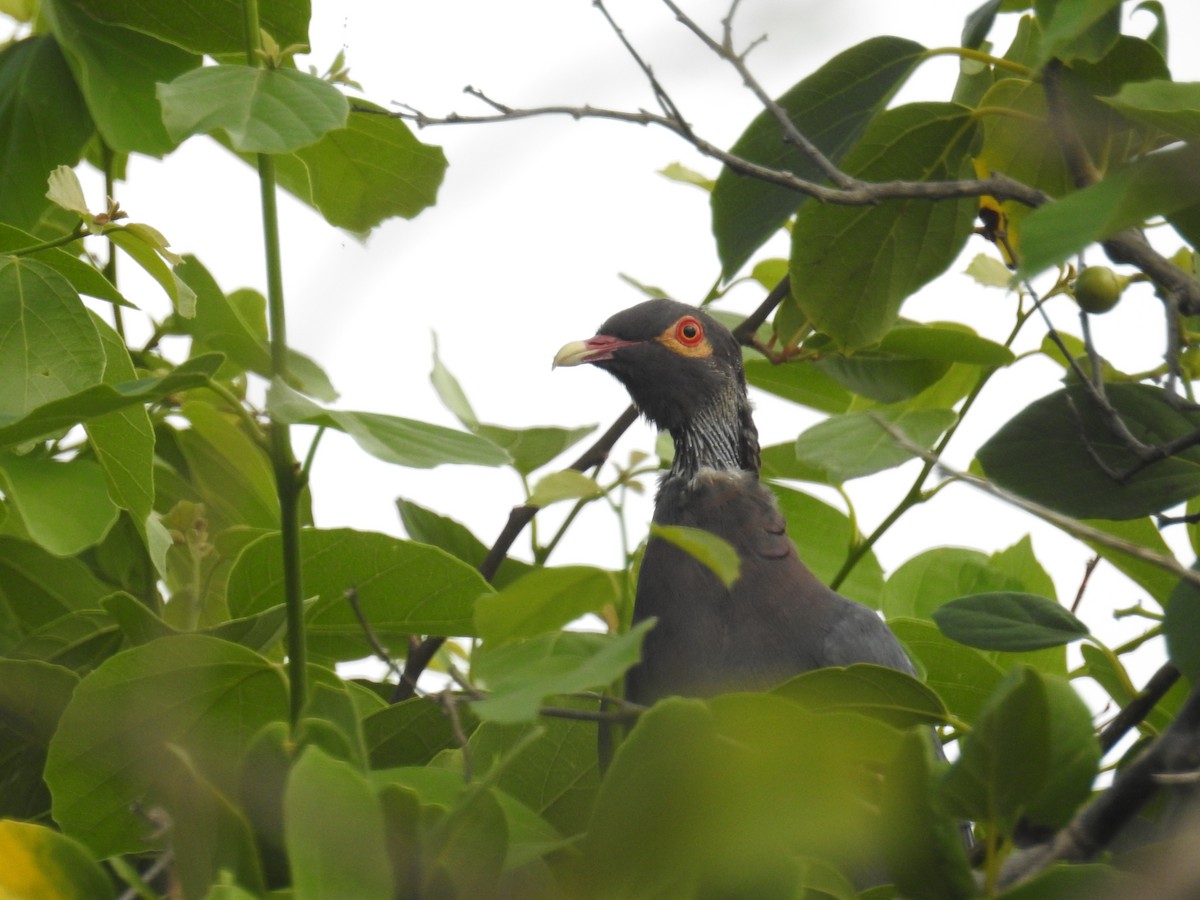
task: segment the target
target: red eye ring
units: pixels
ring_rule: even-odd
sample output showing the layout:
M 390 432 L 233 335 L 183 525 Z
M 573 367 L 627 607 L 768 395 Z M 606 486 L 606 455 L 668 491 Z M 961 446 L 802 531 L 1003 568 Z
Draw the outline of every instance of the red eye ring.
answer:
M 701 343 L 704 339 L 704 330 L 700 321 L 693 316 L 685 316 L 676 322 L 675 333 L 675 338 L 681 344 L 687 347 L 693 347 Z

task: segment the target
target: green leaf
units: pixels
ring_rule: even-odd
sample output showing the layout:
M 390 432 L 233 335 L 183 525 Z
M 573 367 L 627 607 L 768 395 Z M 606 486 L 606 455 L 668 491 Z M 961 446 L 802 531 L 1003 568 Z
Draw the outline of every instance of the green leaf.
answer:
M 990 367 L 1006 366 L 1015 361 L 1015 355 L 1006 347 L 981 337 L 958 323 L 924 324 L 901 321 L 885 335 L 878 347 L 878 351 L 896 356 L 953 363 L 966 363 Z
M 1050 740 L 1049 703 L 1042 677 L 1034 669 L 1024 668 L 1015 671 L 998 692 L 992 696 L 971 731 L 962 742 L 961 753 L 941 783 L 940 799 L 953 814 L 963 819 L 991 824 L 1008 833 L 1021 813 L 1041 792 L 1048 774 L 1051 755 Z
M 785 517 L 788 535 L 796 545 L 800 557 L 819 579 L 828 583 L 839 573 L 853 544 L 863 539 L 848 516 L 843 512 L 808 494 L 777 485 L 770 485 Z M 878 609 L 884 582 L 881 565 L 873 551 L 868 550 L 838 588 L 849 598 Z
M 1099 182 L 1034 210 L 1023 222 L 1021 263 L 1015 277 L 1028 278 L 1077 254 L 1090 244 L 1101 241 L 1128 227 L 1139 225 L 1153 216 L 1172 214 L 1200 201 L 1200 191 L 1193 187 L 1191 177 L 1200 163 L 1200 152 L 1191 145 L 1157 152 L 1110 171 Z
M 68 461 L 0 454 L 0 479 L 5 485 L 7 498 L 12 504 L 30 538 L 56 556 L 72 556 L 100 542 L 116 521 L 119 510 L 109 497 L 103 471 L 97 463 L 89 459 L 76 458 Z
M 1195 637 L 1200 634 L 1200 590 L 1194 585 L 1181 579 L 1172 594 L 1166 607 L 1163 629 L 1166 639 L 1168 657 L 1193 684 L 1200 683 L 1200 642 Z
M 795 677 L 771 691 L 814 711 L 853 712 L 872 717 L 898 728 L 905 728 L 915 725 L 933 725 L 945 723 L 947 715 L 946 707 L 936 693 L 924 684 L 905 673 L 886 667 L 868 664 L 857 664 L 847 667 L 833 667 L 813 670 Z
M 798 873 L 786 862 L 798 854 L 815 857 L 849 875 L 863 874 L 869 860 L 877 863 L 879 849 L 870 836 L 875 833 L 878 785 L 862 775 L 887 763 L 899 747 L 900 735 L 894 729 L 862 716 L 840 713 L 815 713 L 771 694 L 728 694 L 706 702 L 669 697 L 646 712 L 618 750 L 600 788 L 590 828 L 582 843 L 582 877 L 597 896 L 687 897 L 699 895 L 698 886 L 707 886 L 716 895 L 732 897 L 793 897 Z
M 164 396 L 204 385 L 221 363 L 219 355 L 211 354 L 186 361 L 164 376 L 145 377 L 115 385 L 100 384 L 40 405 L 24 415 L 0 414 L 0 446 L 9 447 L 65 429 L 80 422 L 134 405 L 140 405 L 160 399 Z
M 78 293 L 109 301 L 123 307 L 133 307 L 96 267 L 60 248 L 51 248 L 30 254 L 29 258 L 54 269 L 65 278 Z M 33 234 L 0 222 L 0 254 L 37 245 L 41 240 Z
M 361 100 L 356 100 L 344 127 L 327 132 L 317 142 L 276 158 L 279 185 L 319 211 L 330 224 L 363 235 L 386 219 L 397 216 L 410 219 L 434 203 L 448 163 L 440 146 L 422 143 L 412 133 L 406 123 Z
M 279 507 L 274 477 L 266 448 L 252 438 L 221 409 L 201 400 L 189 400 L 180 407 L 191 427 L 176 434 L 176 441 L 187 462 L 187 469 L 193 486 L 205 504 L 209 531 L 218 533 L 231 526 L 271 529 L 278 527 Z
M 987 658 L 983 653 L 952 641 L 942 635 L 933 623 L 914 619 L 888 617 L 888 624 L 917 663 L 924 669 L 925 681 L 939 696 L 953 715 L 968 722 L 974 722 L 992 692 L 1005 677 L 1001 668 Z
M 650 527 L 651 536 L 668 542 L 690 555 L 712 571 L 727 589 L 731 588 L 740 576 L 741 562 L 736 549 L 725 540 L 703 529 L 683 526 L 652 523 Z
M 404 649 L 409 634 L 473 635 L 475 599 L 492 590 L 477 571 L 441 550 L 381 534 L 343 529 L 306 529 L 301 532 L 301 556 L 305 578 L 304 595 L 320 598 L 308 617 L 309 647 L 315 658 L 354 659 L 370 653 L 362 628 L 344 594 L 352 588 L 356 589 L 361 610 L 380 641 Z M 237 559 L 229 576 L 227 590 L 230 612 L 244 617 L 284 602 L 279 534 L 271 534 L 250 544 Z
M 795 360 L 784 364 L 776 364 L 764 359 L 749 359 L 744 364 L 747 381 L 752 386 L 819 411 L 833 414 L 845 412 L 849 408 L 852 398 L 850 392 L 818 365 L 810 361 Z
M 72 558 L 64 559 L 53 556 L 36 544 L 10 537 L 0 537 L 0 649 L 8 649 L 18 639 L 68 613 L 77 610 L 99 610 L 101 598 L 111 593 L 111 587 L 100 581 L 82 562 Z
M 6 416 L 17 418 L 42 405 L 97 384 L 101 381 L 105 363 L 105 353 L 92 319 L 76 293 L 63 276 L 41 262 L 8 257 L 0 259 L 0 321 L 8 323 L 0 337 L 0 422 Z
M 799 210 L 792 233 L 791 282 L 805 286 L 797 298 L 800 307 L 817 329 L 829 335 L 842 350 L 864 347 L 882 339 L 896 322 L 902 301 L 953 264 L 969 235 L 978 206 L 974 198 L 932 204 L 925 200 L 890 201 L 863 207 L 805 204 Z M 958 179 L 971 174 L 969 151 L 977 131 L 971 109 L 948 103 L 922 103 L 902 106 L 879 114 L 843 161 L 843 170 L 866 181 Z
M 238 0 L 205 0 L 201 3 L 177 4 L 162 4 L 154 0 L 79 0 L 79 4 L 97 19 L 147 33 L 196 53 L 219 54 L 245 53 L 245 38 L 242 7 Z M 308 45 L 309 0 L 263 0 L 258 4 L 260 25 L 281 47 L 293 44 Z
M 621 585 L 616 573 L 587 566 L 534 569 L 499 592 L 481 596 L 475 604 L 476 633 L 491 645 L 532 637 L 556 630 L 590 612 L 598 612 L 606 606 L 618 603 L 621 597 Z
M 1006 651 L 1027 651 L 1064 645 L 1089 634 L 1087 626 L 1058 603 L 1037 595 L 1017 592 L 988 592 L 961 597 L 944 604 L 933 611 L 932 618 L 946 636 L 960 643 L 980 649 Z
M 416 697 L 402 702 L 390 705 L 369 715 L 362 720 L 364 739 L 370 762 L 370 768 L 375 770 L 405 766 L 421 766 L 429 764 L 438 753 L 458 747 L 454 722 L 440 701 L 429 697 Z M 469 735 L 473 733 L 476 723 L 468 705 L 457 709 L 458 725 L 462 732 Z
M 1076 518 L 1131 519 L 1158 512 L 1200 493 L 1200 449 L 1193 447 L 1120 480 L 1097 465 L 1097 457 L 1112 473 L 1127 474 L 1138 462 L 1137 458 L 1112 431 L 1083 385 L 1074 385 L 1039 399 L 1017 414 L 978 450 L 978 458 L 989 477 L 1002 487 Z M 1188 434 L 1200 427 L 1200 414 L 1172 401 L 1161 388 L 1140 384 L 1108 384 L 1105 394 L 1133 436 L 1146 444 L 1159 445 Z
M 251 737 L 267 722 L 287 717 L 286 687 L 278 669 L 259 656 L 239 646 L 200 635 L 180 635 L 139 646 L 111 657 L 79 684 L 51 742 L 45 777 L 52 793 L 54 818 L 64 831 L 84 841 L 98 857 L 148 850 L 146 822 L 130 810 L 131 797 L 151 808 L 163 794 L 169 744 L 184 749 L 218 788 L 226 784 L 233 776 Z
M 1145 560 L 1130 555 L 1097 542 L 1085 541 L 1088 545 L 1102 558 L 1128 577 L 1164 607 L 1178 580 L 1178 576 Z M 1119 538 L 1132 542 L 1160 555 L 1170 557 L 1173 552 L 1150 517 L 1120 521 L 1094 519 L 1084 520 L 1086 524 Z
M 545 465 L 595 430 L 596 425 L 568 428 L 544 426 L 515 429 L 481 423 L 471 430 L 505 450 L 512 458 L 512 465 L 520 474 L 527 475 Z
M 161 109 L 155 95 L 155 83 L 170 80 L 200 64 L 200 57 L 143 33 L 123 27 L 102 23 L 69 0 L 48 0 L 39 7 L 63 50 L 101 136 L 109 147 L 121 153 L 138 152 L 160 157 L 174 148 L 175 144 L 168 136 L 162 121 Z
M 1052 775 L 1047 778 L 1042 788 L 1026 805 L 1024 815 L 1031 822 L 1042 827 L 1061 828 L 1068 824 L 1081 804 L 1089 798 L 1101 758 L 1100 747 L 1093 724 L 1091 712 L 1067 679 L 1053 676 L 1042 672 L 1040 676 L 1046 694 L 1049 730 L 1049 759 L 1046 770 Z
M 594 499 L 603 496 L 603 490 L 594 479 L 574 469 L 566 469 L 546 475 L 539 480 L 527 500 L 528 505 L 543 507 L 562 500 Z
M 3 174 L 4 189 L 0 194 L 0 219 L 9 225 L 28 230 L 34 227 L 50 205 L 45 193 L 47 175 L 58 165 L 74 166 L 79 160 L 85 144 L 94 129 L 83 98 L 55 40 L 49 35 L 37 35 L 6 45 L 0 52 L 0 170 Z
M 475 568 L 479 568 L 489 552 L 489 548 L 459 522 L 430 510 L 404 498 L 397 498 L 396 503 L 404 528 L 412 540 L 438 547 Z M 498 588 L 502 588 L 532 569 L 530 564 L 506 556 L 491 582 Z
M 37 747 L 47 748 L 57 728 L 59 720 L 79 680 L 78 676 L 69 669 L 38 660 L 0 659 L 0 722 L 22 739 Z
M 471 674 L 475 680 L 491 692 L 489 698 L 472 703 L 472 710 L 481 720 L 505 723 L 534 720 L 545 697 L 608 686 L 639 660 L 642 641 L 652 622 L 643 622 L 626 633 L 617 636 L 571 632 L 558 632 L 496 646 L 485 645 L 473 656 Z
M 901 445 L 883 423 L 900 432 L 916 447 L 930 448 L 957 419 L 957 415 L 949 409 L 921 409 L 917 410 L 853 412 L 830 418 L 808 429 L 797 438 L 795 449 L 799 461 L 824 471 L 832 484 L 841 484 L 846 481 L 896 467 L 914 458 L 915 454 Z
M 839 54 L 777 99 L 795 126 L 835 163 L 847 152 L 876 113 L 883 108 L 920 61 L 925 49 L 918 44 L 898 37 L 875 37 Z M 718 178 L 712 194 L 713 228 L 724 278 L 728 279 L 741 268 L 753 253 L 789 219 L 805 197 L 787 189 L 743 176 L 725 167 Z M 807 180 L 824 181 L 824 176 L 805 154 L 784 140 L 778 122 L 770 112 L 760 112 L 730 150 L 732 154 L 755 163 L 787 171 Z
M 889 619 L 898 616 L 912 616 L 928 620 L 939 606 L 957 597 L 991 591 L 1019 591 L 1025 589 L 1025 585 L 1009 574 L 997 570 L 985 554 L 965 548 L 941 547 L 924 552 L 902 564 L 890 577 L 884 588 L 882 609 Z
M 385 462 L 417 468 L 429 468 L 442 464 L 501 465 L 510 462 L 509 454 L 486 438 L 433 424 L 379 413 L 330 410 L 321 407 L 276 380 L 269 389 L 268 408 L 280 420 L 295 424 L 309 424 L 335 428 L 348 434 L 365 450 Z
M 293 893 L 298 900 L 343 896 L 370 899 L 391 900 L 394 889 L 386 844 L 383 810 L 370 782 L 351 765 L 328 756 L 317 747 L 309 746 L 301 755 L 290 773 L 284 798 L 284 823 L 287 849 L 293 878 Z
M 1120 28 L 1120 0 L 1037 0 L 1034 4 L 1039 19 L 1045 22 L 1042 40 L 1042 62 L 1057 56 L 1065 59 L 1082 58 L 1091 60 L 1100 58 L 1116 39 Z
M 873 350 L 862 350 L 847 356 L 829 354 L 817 361 L 816 366 L 843 387 L 861 396 L 880 403 L 889 404 L 911 399 L 942 379 L 951 369 L 950 364 L 937 360 L 902 357 Z
M 6 863 L 0 874 L 0 894 L 12 897 L 42 897 L 49 898 L 107 900 L 115 896 L 111 880 L 106 872 L 81 844 L 44 825 L 0 819 L 0 852 Z
M 160 285 L 171 301 L 179 315 L 189 319 L 195 312 L 195 294 L 191 289 L 160 256 L 168 245 L 160 233 L 149 227 L 135 224 L 110 229 L 105 232 L 105 236 L 134 260 L 138 265 Z
M 1007 290 L 1012 286 L 1013 273 L 1004 262 L 989 254 L 979 252 L 963 272 L 983 287 L 995 287 Z
M 1149 127 L 1161 130 L 1183 140 L 1193 143 L 1200 141 L 1200 83 L 1194 82 L 1185 83 L 1162 79 L 1125 83 L 1116 97 L 1100 98 L 1124 115 Z
M 967 859 L 958 825 L 938 809 L 933 802 L 938 763 L 935 757 L 931 732 L 924 730 L 916 730 L 906 734 L 900 750 L 889 766 L 880 803 L 883 828 L 883 848 L 890 875 L 902 896 L 923 900 L 963 899 L 977 896 L 977 888 Z
M 316 142 L 327 133 L 345 127 L 349 111 L 349 102 L 334 86 L 312 75 L 288 68 L 273 69 L 234 65 L 219 65 L 187 71 L 169 83 L 158 85 L 158 99 L 162 106 L 164 123 L 172 139 L 178 142 L 194 134 L 224 131 L 236 151 L 250 153 L 289 153 Z

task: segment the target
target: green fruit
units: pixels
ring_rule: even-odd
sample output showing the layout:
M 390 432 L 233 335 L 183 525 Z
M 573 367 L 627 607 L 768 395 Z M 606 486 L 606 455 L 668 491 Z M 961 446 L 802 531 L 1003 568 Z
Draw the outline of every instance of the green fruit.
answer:
M 1090 266 L 1080 271 L 1075 281 L 1073 292 L 1076 300 L 1081 309 L 1089 313 L 1096 314 L 1106 313 L 1115 307 L 1130 279 L 1116 274 L 1112 269 L 1104 266 Z

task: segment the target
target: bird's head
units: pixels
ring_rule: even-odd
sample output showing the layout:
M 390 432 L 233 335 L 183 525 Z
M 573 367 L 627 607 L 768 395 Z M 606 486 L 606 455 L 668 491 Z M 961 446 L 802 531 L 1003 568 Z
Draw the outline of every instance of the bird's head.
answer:
M 625 386 L 638 410 L 661 429 L 670 432 L 676 443 L 677 461 L 692 469 L 703 467 L 758 470 L 757 434 L 751 416 L 739 343 L 727 328 L 702 310 L 673 300 L 652 299 L 618 313 L 602 324 L 596 336 L 564 345 L 553 360 L 556 367 L 592 364 L 609 372 Z

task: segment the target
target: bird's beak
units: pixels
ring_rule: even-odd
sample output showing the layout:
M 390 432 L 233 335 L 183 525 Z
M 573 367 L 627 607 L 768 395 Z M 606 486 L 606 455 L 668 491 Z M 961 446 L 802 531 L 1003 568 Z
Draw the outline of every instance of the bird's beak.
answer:
M 606 335 L 597 335 L 583 341 L 574 341 L 563 346 L 555 356 L 552 367 L 573 366 L 612 359 L 614 351 L 622 347 L 633 345 L 640 342 L 625 340 Z

